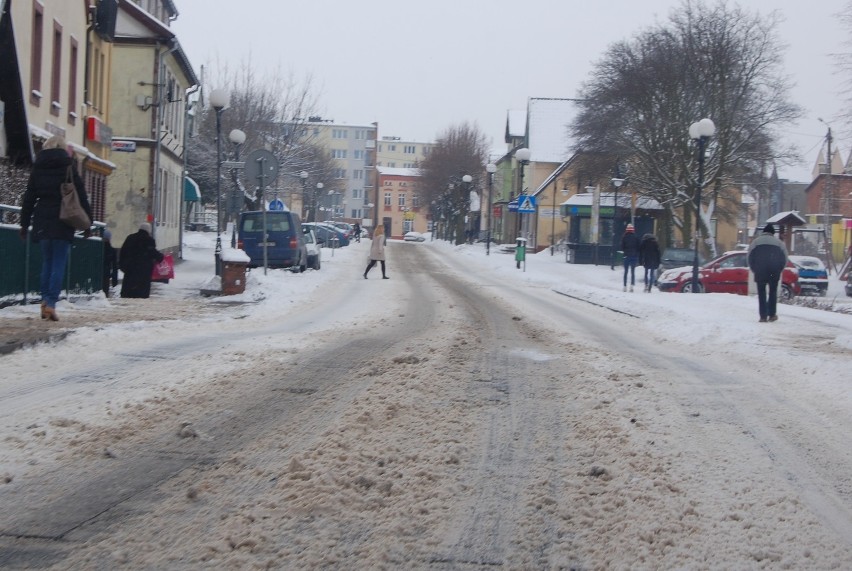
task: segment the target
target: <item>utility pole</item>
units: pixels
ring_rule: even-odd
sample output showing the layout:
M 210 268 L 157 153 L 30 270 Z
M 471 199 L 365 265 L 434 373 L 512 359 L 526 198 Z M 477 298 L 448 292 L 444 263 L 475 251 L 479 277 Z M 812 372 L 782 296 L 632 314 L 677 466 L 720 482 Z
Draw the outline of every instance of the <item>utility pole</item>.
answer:
M 827 126 L 826 140 L 827 148 L 827 159 L 826 157 L 827 169 L 823 189 L 824 213 L 824 222 L 823 235 L 825 242 L 825 262 L 827 267 L 836 269 L 834 262 L 832 248 L 832 224 L 833 202 L 832 198 L 833 194 L 832 165 L 832 134 L 831 127 L 820 118 L 817 119 Z

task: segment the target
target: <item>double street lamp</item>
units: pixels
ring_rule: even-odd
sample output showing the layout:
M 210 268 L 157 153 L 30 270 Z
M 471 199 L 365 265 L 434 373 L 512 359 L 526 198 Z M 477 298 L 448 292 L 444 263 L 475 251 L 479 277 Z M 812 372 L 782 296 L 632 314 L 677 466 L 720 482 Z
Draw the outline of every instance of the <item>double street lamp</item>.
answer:
M 241 209 L 242 202 L 237 173 L 237 169 L 232 169 L 232 174 L 234 185 L 232 200 L 229 209 L 233 215 L 233 220 L 231 242 L 231 247 L 236 249 L 236 225 L 238 220 L 238 216 Z M 235 148 L 234 153 L 235 162 L 239 162 L 239 154 L 241 145 L 246 141 L 246 133 L 238 129 L 233 129 L 229 134 L 229 139 Z
M 712 120 L 708 118 L 705 118 L 692 124 L 689 128 L 689 134 L 690 138 L 696 141 L 698 150 L 697 160 L 698 164 L 698 170 L 697 187 L 695 193 L 695 226 L 693 270 L 691 288 L 693 293 L 699 293 L 699 272 L 698 268 L 699 256 L 700 219 L 701 197 L 704 180 L 705 149 L 708 141 L 715 133 L 716 128 Z
M 221 115 L 223 111 L 229 104 L 229 93 L 222 89 L 213 89 L 210 94 L 210 104 L 215 109 L 216 123 L 216 130 L 217 152 L 216 163 L 217 167 L 216 176 L 216 227 L 217 235 L 214 253 L 215 265 L 215 275 L 221 276 L 221 254 L 222 250 L 221 237 L 221 165 L 222 161 L 221 156 Z

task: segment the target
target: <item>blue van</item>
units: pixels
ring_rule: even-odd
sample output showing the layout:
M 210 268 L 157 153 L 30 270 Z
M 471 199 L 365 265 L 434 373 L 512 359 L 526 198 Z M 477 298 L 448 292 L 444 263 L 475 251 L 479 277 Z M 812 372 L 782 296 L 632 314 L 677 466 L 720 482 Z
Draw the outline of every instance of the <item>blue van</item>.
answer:
M 264 263 L 264 242 L 266 247 L 267 267 L 274 268 L 289 268 L 295 272 L 304 272 L 307 268 L 307 250 L 299 216 L 290 211 L 265 211 L 266 236 L 263 232 L 264 218 L 264 211 L 249 211 L 240 213 L 238 232 L 238 248 L 244 251 L 250 258 L 249 267 L 262 267 Z

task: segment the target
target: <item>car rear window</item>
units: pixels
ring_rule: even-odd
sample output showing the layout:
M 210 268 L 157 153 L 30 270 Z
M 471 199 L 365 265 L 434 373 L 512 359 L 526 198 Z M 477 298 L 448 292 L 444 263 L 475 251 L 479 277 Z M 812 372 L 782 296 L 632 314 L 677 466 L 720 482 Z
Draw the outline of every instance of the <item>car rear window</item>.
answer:
M 286 231 L 290 231 L 290 221 L 288 216 L 280 216 L 267 214 L 266 221 L 267 231 L 273 232 Z M 262 214 L 244 216 L 242 223 L 242 231 L 246 233 L 261 232 L 263 228 L 263 217 Z

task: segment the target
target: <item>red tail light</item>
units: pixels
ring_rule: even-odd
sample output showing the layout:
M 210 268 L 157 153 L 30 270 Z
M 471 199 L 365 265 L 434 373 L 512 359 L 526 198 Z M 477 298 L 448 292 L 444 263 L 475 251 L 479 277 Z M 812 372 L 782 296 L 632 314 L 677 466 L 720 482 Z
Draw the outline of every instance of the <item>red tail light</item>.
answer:
M 243 240 L 238 240 L 237 244 L 237 248 L 239 249 L 243 249 L 244 244 Z
M 290 238 L 290 242 L 289 245 L 290 249 L 296 249 L 299 247 L 299 243 L 298 238 L 294 236 Z

